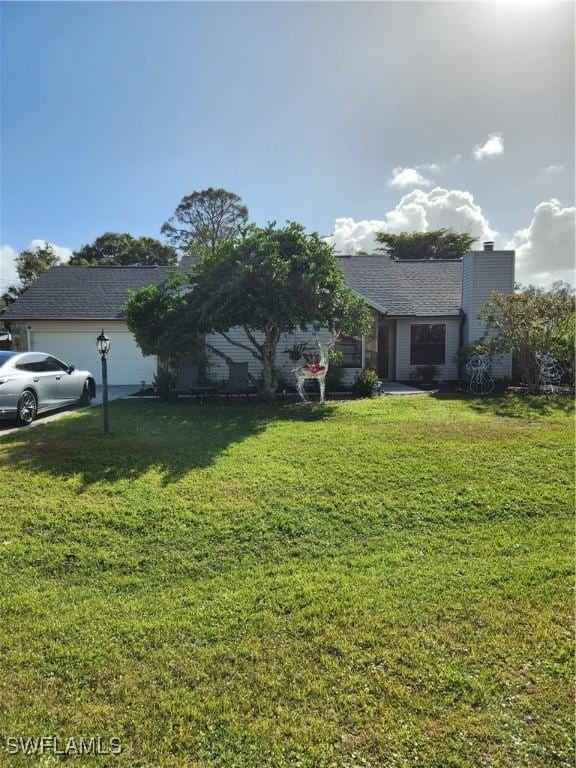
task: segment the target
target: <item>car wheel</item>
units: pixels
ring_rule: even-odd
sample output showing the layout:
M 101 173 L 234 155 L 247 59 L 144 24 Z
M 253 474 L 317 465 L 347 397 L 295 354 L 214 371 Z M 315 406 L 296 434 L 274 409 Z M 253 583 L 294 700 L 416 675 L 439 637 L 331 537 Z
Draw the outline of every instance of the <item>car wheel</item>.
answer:
M 37 399 L 34 393 L 30 390 L 24 390 L 19 398 L 17 408 L 17 422 L 21 425 L 28 425 L 34 420 L 37 414 Z
M 79 400 L 79 405 L 86 406 L 90 405 L 91 397 L 89 381 L 87 380 L 84 384 L 81 396 Z

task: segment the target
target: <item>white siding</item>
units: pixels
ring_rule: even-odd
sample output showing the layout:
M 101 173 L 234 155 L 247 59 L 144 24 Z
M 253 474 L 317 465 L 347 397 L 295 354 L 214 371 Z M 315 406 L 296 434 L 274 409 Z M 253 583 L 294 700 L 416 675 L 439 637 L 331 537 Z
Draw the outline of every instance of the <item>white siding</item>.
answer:
M 139 386 L 142 381 L 151 384 L 156 371 L 156 357 L 152 356 L 144 357 L 131 333 L 123 321 L 108 321 L 99 323 L 92 321 L 29 321 L 27 324 L 31 350 L 50 353 L 68 363 L 74 364 L 77 369 L 90 371 L 94 376 L 97 384 L 101 384 L 101 363 L 96 346 L 96 338 L 101 332 L 103 327 L 111 342 L 110 352 L 108 356 L 108 380 L 111 385 L 130 385 Z
M 402 381 L 409 381 L 411 373 L 419 366 L 410 364 L 410 349 L 411 325 L 425 323 L 446 325 L 445 365 L 437 366 L 439 380 L 458 380 L 458 366 L 454 359 L 459 349 L 460 317 L 418 317 L 416 318 L 398 318 L 396 332 L 396 379 Z
M 490 298 L 493 291 L 498 291 L 504 294 L 511 294 L 514 290 L 514 263 L 515 255 L 514 251 L 470 251 L 463 257 L 463 282 L 462 305 L 466 318 L 464 337 L 465 343 L 471 343 L 480 339 L 485 335 L 486 329 L 483 321 L 479 319 L 478 312 Z M 511 355 L 505 355 L 493 360 L 492 369 L 493 375 L 497 378 L 511 376 Z
M 313 337 L 317 336 L 321 341 L 328 341 L 331 335 L 328 330 L 322 330 L 317 333 L 311 330 L 282 336 L 278 345 L 277 356 L 277 368 L 288 381 L 293 381 L 292 369 L 303 363 L 294 363 L 283 351 L 297 343 L 304 343 L 313 344 Z M 260 362 L 247 350 L 242 349 L 224 339 L 220 334 L 210 334 L 205 337 L 207 342 L 227 355 L 235 362 L 248 362 L 250 374 L 257 378 L 260 374 L 262 369 Z M 210 377 L 217 380 L 225 381 L 228 377 L 228 366 L 225 360 L 213 353 L 209 357 L 210 364 L 209 373 Z M 241 327 L 234 327 L 226 333 L 233 341 L 251 346 L 244 331 Z M 347 369 L 343 369 L 342 382 L 347 386 L 351 385 L 360 369 Z M 257 332 L 255 336 L 258 342 L 262 341 L 263 335 Z

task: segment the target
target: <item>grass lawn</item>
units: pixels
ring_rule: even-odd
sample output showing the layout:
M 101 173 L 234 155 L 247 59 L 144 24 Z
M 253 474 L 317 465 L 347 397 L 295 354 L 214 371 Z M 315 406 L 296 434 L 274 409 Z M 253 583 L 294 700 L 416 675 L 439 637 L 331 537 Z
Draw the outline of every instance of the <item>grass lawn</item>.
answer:
M 100 409 L 92 409 L 0 440 L 0 716 L 1 736 L 119 736 L 125 749 L 120 756 L 71 758 L 65 764 L 157 768 L 301 768 L 573 766 L 572 603 L 573 424 L 570 403 L 541 399 L 482 400 L 425 394 L 314 406 L 198 406 L 129 401 L 111 404 L 112 435 L 100 435 Z M 0 765 L 56 765 L 62 759 L 10 757 L 0 742 Z

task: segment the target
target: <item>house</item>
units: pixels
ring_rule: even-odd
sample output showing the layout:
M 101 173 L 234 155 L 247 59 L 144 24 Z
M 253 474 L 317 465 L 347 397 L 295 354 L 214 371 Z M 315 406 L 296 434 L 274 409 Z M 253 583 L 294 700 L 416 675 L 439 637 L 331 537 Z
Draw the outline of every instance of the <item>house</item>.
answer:
M 486 242 L 482 251 L 470 251 L 460 260 L 434 260 L 396 261 L 384 256 L 367 257 L 359 256 L 341 257 L 340 263 L 349 286 L 375 310 L 373 331 L 363 340 L 362 365 L 374 368 L 383 380 L 409 381 L 421 366 L 435 366 L 440 380 L 455 380 L 459 378 L 458 364 L 455 359 L 460 348 L 481 338 L 485 333 L 484 325 L 477 315 L 494 290 L 507 294 L 514 291 L 515 251 L 494 251 L 492 242 Z M 509 378 L 511 374 L 511 355 L 504 355 L 491 363 L 494 378 Z
M 111 341 L 111 349 L 108 361 L 108 377 L 111 385 L 140 385 L 142 381 L 151 384 L 156 370 L 156 358 L 143 355 L 127 327 L 122 310 L 130 292 L 151 284 L 160 285 L 167 279 L 168 271 L 167 267 L 111 266 L 56 266 L 51 268 L 0 316 L 11 329 L 13 345 L 16 349 L 46 351 L 67 362 L 73 363 L 77 368 L 90 370 L 94 374 L 97 384 L 101 384 L 101 366 L 96 347 L 96 338 L 104 328 Z
M 345 279 L 352 290 L 366 301 L 373 311 L 372 331 L 361 339 L 344 338 L 339 344 L 344 358 L 343 383 L 350 385 L 362 367 L 373 367 L 382 379 L 408 381 L 424 366 L 434 366 L 439 380 L 457 380 L 460 372 L 455 357 L 461 347 L 482 337 L 485 329 L 476 315 L 494 290 L 510 294 L 514 289 L 514 251 L 493 249 L 493 243 L 486 243 L 483 250 L 469 251 L 461 260 L 397 261 L 385 255 L 338 257 Z M 94 339 L 103 328 L 111 339 L 111 351 L 108 364 L 110 384 L 150 385 L 156 369 L 156 358 L 142 355 L 126 325 L 122 310 L 130 292 L 149 284 L 162 285 L 169 272 L 168 267 L 52 267 L 1 318 L 9 323 L 15 348 L 48 351 L 78 367 L 87 368 L 95 374 L 99 383 L 100 367 Z M 259 376 L 259 363 L 249 352 L 229 343 L 216 333 L 206 339 L 237 362 L 247 362 L 252 375 Z M 311 340 L 312 333 L 299 332 L 281 340 L 278 357 L 279 368 L 287 379 L 295 364 L 284 351 L 295 343 Z M 492 362 L 494 378 L 511 377 L 511 356 L 505 355 Z M 225 380 L 229 374 L 226 362 L 215 355 L 211 360 L 210 377 Z M 247 342 L 242 328 L 229 330 L 230 339 Z M 318 336 L 328 338 L 327 330 Z

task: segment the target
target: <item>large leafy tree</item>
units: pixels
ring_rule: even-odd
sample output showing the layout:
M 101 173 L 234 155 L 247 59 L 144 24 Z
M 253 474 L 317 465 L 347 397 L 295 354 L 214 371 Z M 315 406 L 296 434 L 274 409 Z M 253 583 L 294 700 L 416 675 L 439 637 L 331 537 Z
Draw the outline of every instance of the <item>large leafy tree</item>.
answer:
M 147 237 L 136 238 L 128 233 L 107 232 L 95 239 L 93 243 L 82 246 L 79 250 L 75 251 L 69 262 L 72 265 L 141 265 L 145 266 L 156 265 L 171 265 L 177 263 L 177 255 L 173 248 L 153 238 Z
M 16 270 L 20 281 L 19 285 L 10 285 L 2 295 L 1 300 L 3 307 L 6 307 L 17 300 L 23 292 L 27 289 L 45 272 L 51 267 L 60 263 L 60 260 L 53 248 L 48 242 L 45 242 L 34 248 L 22 250 L 16 258 L 15 263 Z
M 43 244 L 36 248 L 21 251 L 15 261 L 16 269 L 21 282 L 22 288 L 24 290 L 31 286 L 39 277 L 51 267 L 60 263 L 60 259 L 55 253 L 53 248 L 48 242 L 44 242 Z
M 490 354 L 512 352 L 525 384 L 532 388 L 538 381 L 538 369 L 536 353 L 550 353 L 559 359 L 569 371 L 573 371 L 575 314 L 576 301 L 573 290 L 566 283 L 557 282 L 549 291 L 531 286 L 508 296 L 495 291 L 478 315 L 486 322 L 488 333 L 484 346 Z
M 239 196 L 223 189 L 208 188 L 185 196 L 177 207 L 173 216 L 162 226 L 161 231 L 175 247 L 200 259 L 208 254 L 214 255 L 219 247 L 234 240 L 246 225 L 248 218 L 248 210 Z
M 404 232 L 397 234 L 386 232 L 381 232 L 376 235 L 376 240 L 382 245 L 380 249 L 395 259 L 402 260 L 459 259 L 468 251 L 476 239 L 467 233 L 458 233 L 446 228 L 423 232 Z
M 218 333 L 232 345 L 252 355 L 262 367 L 261 392 L 268 400 L 273 398 L 277 388 L 276 354 L 281 335 L 315 326 L 339 330 L 348 335 L 359 335 L 370 328 L 371 314 L 366 304 L 348 289 L 331 247 L 315 233 L 308 235 L 300 224 L 290 223 L 282 229 L 272 224 L 262 229 L 253 227 L 243 238 L 230 243 L 194 265 L 189 278 L 189 290 L 148 288 L 132 295 L 125 310 L 128 323 L 144 353 L 174 351 L 185 333 L 190 340 L 202 334 Z M 228 332 L 234 326 L 243 327 L 246 341 L 240 341 Z M 229 358 L 216 346 L 207 344 L 208 350 L 230 362 Z

